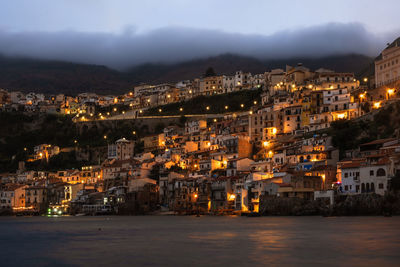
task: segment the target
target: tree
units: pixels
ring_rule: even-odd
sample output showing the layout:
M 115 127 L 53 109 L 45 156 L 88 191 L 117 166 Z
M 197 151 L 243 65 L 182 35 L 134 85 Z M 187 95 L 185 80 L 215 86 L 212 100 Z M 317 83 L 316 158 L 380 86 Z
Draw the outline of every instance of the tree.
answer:
M 209 67 L 206 71 L 204 76 L 207 77 L 217 76 L 216 75 L 216 74 L 213 68 L 211 67 Z

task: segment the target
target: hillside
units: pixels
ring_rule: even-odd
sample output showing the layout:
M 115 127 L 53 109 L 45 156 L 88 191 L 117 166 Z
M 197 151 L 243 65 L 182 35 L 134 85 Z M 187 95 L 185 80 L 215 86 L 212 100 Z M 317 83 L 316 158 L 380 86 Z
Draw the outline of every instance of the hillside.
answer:
M 117 71 L 104 66 L 81 64 L 57 61 L 34 60 L 34 59 L 0 57 L 0 88 L 11 90 L 19 90 L 25 92 L 38 92 L 51 94 L 64 93 L 74 95 L 83 92 L 95 92 L 101 94 L 115 94 L 127 92 L 135 85 L 141 83 L 150 83 L 173 82 L 185 79 L 191 79 L 201 76 L 208 67 L 213 67 L 218 74 L 233 74 L 237 69 L 254 73 L 262 73 L 273 68 L 285 68 L 286 64 L 294 65 L 300 62 L 312 69 L 322 67 L 342 72 L 350 72 L 359 73 L 366 69 L 372 62 L 371 58 L 361 55 L 347 55 L 333 56 L 315 59 L 303 58 L 272 60 L 261 60 L 253 58 L 229 54 L 219 56 L 173 64 L 147 64 L 136 66 L 124 71 Z

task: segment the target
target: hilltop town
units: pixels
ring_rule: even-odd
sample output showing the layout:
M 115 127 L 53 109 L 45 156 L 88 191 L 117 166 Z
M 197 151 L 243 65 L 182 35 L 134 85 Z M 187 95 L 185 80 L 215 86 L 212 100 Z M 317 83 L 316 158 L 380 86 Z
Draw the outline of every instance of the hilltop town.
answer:
M 400 110 L 400 38 L 386 47 L 375 60 L 375 75 L 357 78 L 353 73 L 341 73 L 322 68 L 312 70 L 301 64 L 256 74 L 238 71 L 233 75 L 217 75 L 212 68 L 207 69 L 203 77 L 171 84 L 142 84 L 135 86 L 122 95 L 98 95 L 94 93 L 83 93 L 76 96 L 25 93 L 9 90 L 0 90 L 0 106 L 4 127 L 1 131 L 2 159 L 0 178 L 0 209 L 3 214 L 45 214 L 50 215 L 85 214 L 319 214 L 324 211 L 332 211 L 333 207 L 346 207 L 351 200 L 359 201 L 379 215 L 387 203 L 388 195 L 398 190 L 400 163 L 400 135 L 396 115 Z M 47 136 L 58 135 L 54 142 L 34 143 L 38 134 Z M 21 140 L 12 139 L 22 129 L 32 131 L 32 135 Z M 400 212 L 398 197 L 392 206 L 390 212 Z

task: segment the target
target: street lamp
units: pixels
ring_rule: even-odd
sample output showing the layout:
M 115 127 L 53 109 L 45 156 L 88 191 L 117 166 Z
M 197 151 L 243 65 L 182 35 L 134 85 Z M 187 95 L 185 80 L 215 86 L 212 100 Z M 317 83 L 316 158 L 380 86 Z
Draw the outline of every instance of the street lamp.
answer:
M 244 104 L 239 105 L 242 107 L 240 108 L 244 108 Z
M 210 110 L 210 107 L 208 106 L 207 105 L 206 110 Z
M 387 89 L 387 90 L 388 100 L 393 93 L 394 95 L 394 89 Z

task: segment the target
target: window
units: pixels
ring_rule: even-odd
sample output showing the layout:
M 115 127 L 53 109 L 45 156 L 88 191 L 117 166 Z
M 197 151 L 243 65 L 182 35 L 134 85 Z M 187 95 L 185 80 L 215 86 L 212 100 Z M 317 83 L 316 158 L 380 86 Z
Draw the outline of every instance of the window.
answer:
M 380 176 L 386 176 L 386 173 L 384 169 L 382 168 L 381 168 L 377 170 L 377 174 L 375 175 Z
M 384 184 L 383 183 L 379 183 L 378 187 L 380 188 L 378 189 L 384 189 Z
M 374 174 L 374 170 L 370 170 L 370 176 L 373 176 Z
M 348 173 L 344 173 L 344 177 L 347 178 L 348 177 Z

